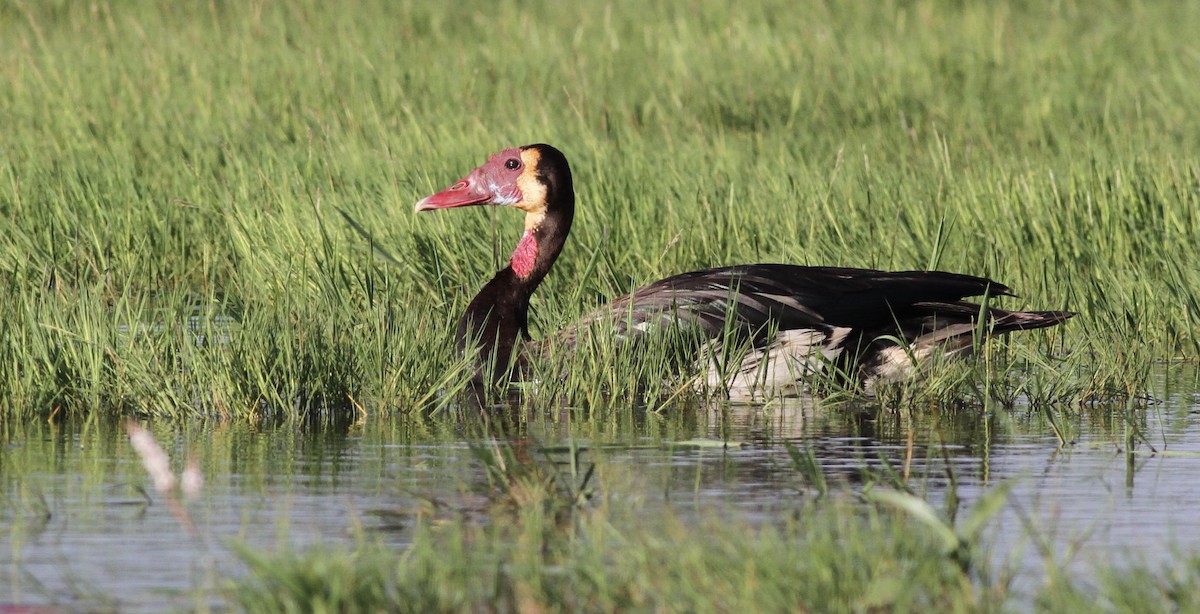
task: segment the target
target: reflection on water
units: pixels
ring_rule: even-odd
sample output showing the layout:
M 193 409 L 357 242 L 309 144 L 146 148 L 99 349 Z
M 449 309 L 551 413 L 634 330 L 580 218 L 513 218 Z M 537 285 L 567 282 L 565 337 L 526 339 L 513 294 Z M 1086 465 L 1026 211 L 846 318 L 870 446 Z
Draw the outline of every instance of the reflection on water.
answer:
M 1058 428 L 1075 444 L 1061 448 L 1042 410 L 932 410 L 898 414 L 851 408 L 822 408 L 806 402 L 680 410 L 661 415 L 627 412 L 580 421 L 566 412 L 524 418 L 491 430 L 530 450 L 580 442 L 605 465 L 629 468 L 647 500 L 663 500 L 682 516 L 719 513 L 742 522 L 768 522 L 812 499 L 806 482 L 792 466 L 784 441 L 811 448 L 832 483 L 854 489 L 870 476 L 893 471 L 939 506 L 953 477 L 964 508 L 1000 481 L 1015 480 L 1009 504 L 993 524 L 992 542 L 999 562 L 1010 556 L 1020 565 L 1019 585 L 1040 586 L 1042 556 L 1026 539 L 1031 530 L 1050 545 L 1057 560 L 1085 573 L 1091 564 L 1127 560 L 1159 562 L 1176 550 L 1200 550 L 1200 483 L 1200 396 L 1196 370 L 1179 367 L 1161 376 L 1154 405 L 1134 411 L 1131 425 L 1123 408 L 1094 407 L 1059 413 Z M 148 480 L 119 423 L 0 424 L 0 604 L 50 604 L 154 612 L 173 605 L 187 608 L 240 568 L 230 543 L 266 549 L 352 539 L 364 527 L 401 547 L 410 537 L 410 512 L 432 498 L 469 508 L 487 480 L 467 445 L 480 431 L 473 420 L 418 420 L 395 417 L 319 427 L 206 423 L 149 425 L 179 468 L 189 454 L 198 460 L 207 481 L 201 498 L 186 505 L 195 530 L 188 530 L 149 489 Z M 737 442 L 729 447 L 679 444 L 698 439 Z

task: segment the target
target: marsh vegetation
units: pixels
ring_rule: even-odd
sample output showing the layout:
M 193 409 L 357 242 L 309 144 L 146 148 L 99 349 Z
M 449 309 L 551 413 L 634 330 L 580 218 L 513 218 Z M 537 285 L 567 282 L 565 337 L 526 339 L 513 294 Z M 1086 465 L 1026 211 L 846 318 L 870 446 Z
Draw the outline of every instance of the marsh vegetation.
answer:
M 835 391 L 814 410 L 827 421 L 865 414 L 897 421 L 895 436 L 873 438 L 904 449 L 910 430 L 931 459 L 962 446 L 984 450 L 1020 431 L 1030 452 L 1088 459 L 1102 446 L 1129 475 L 1124 499 L 1168 508 L 1195 495 L 1192 487 L 1146 492 L 1131 486 L 1148 456 L 1174 469 L 1191 462 L 1200 333 L 1200 91 L 1196 83 L 1200 5 L 1184 2 L 959 3 L 950 1 L 673 3 L 315 2 L 180 3 L 137 1 L 16 3 L 0 5 L 0 414 L 3 526 L 11 559 L 0 606 L 38 593 L 20 579 L 39 519 L 61 518 L 82 497 L 105 508 L 116 484 L 143 483 L 121 429 L 97 426 L 118 417 L 146 419 L 176 461 L 248 424 L 239 442 L 207 452 L 205 508 L 227 505 L 211 493 L 251 455 L 289 454 L 295 447 L 264 449 L 255 429 L 288 429 L 297 437 L 382 437 L 381 432 L 442 433 L 369 449 L 379 457 L 429 446 L 469 451 L 471 505 L 430 508 L 405 498 L 402 540 L 367 530 L 275 549 L 245 537 L 269 526 L 256 515 L 208 533 L 215 540 L 242 539 L 241 568 L 217 566 L 204 593 L 253 611 L 320 604 L 332 611 L 435 608 L 723 610 L 737 607 L 986 611 L 1033 606 L 1066 611 L 1092 600 L 1114 611 L 1195 607 L 1200 566 L 1190 546 L 1164 564 L 1121 560 L 1081 570 L 1057 555 L 1076 542 L 1042 530 L 1036 515 L 1001 539 L 1025 535 L 1047 562 L 1042 583 L 1014 584 L 990 539 L 1028 473 L 994 481 L 988 459 L 959 492 L 941 464 L 915 477 L 878 468 L 873 447 L 856 463 L 875 468 L 852 481 L 830 477 L 821 437 L 766 437 L 762 446 L 796 480 L 754 486 L 782 502 L 758 517 L 653 497 L 625 446 L 573 464 L 537 454 L 543 447 L 749 439 L 751 430 L 670 427 L 694 419 L 719 425 L 732 407 L 693 391 L 694 373 L 664 346 L 633 357 L 603 337 L 514 398 L 511 430 L 491 431 L 458 403 L 469 365 L 453 349 L 453 324 L 479 286 L 507 259 L 519 235 L 519 215 L 482 209 L 446 216 L 414 216 L 411 207 L 502 146 L 552 142 L 572 159 L 579 205 L 572 238 L 534 302 L 535 337 L 649 281 L 686 270 L 745 262 L 950 270 L 994 277 L 1019 293 L 1002 306 L 1078 311 L 1068 324 L 991 344 L 977 361 L 947 366 L 867 403 Z M 300 497 L 300 468 L 272 457 L 250 473 Z M 121 515 L 121 522 L 150 532 L 183 530 L 172 519 Z M 983 426 L 969 434 L 927 426 L 947 414 Z M 400 499 L 403 486 L 381 479 L 371 496 Z M 552 438 L 528 430 L 530 424 L 559 425 Z M 753 410 L 768 417 L 788 404 L 777 400 Z M 533 436 L 533 458 L 510 459 Z

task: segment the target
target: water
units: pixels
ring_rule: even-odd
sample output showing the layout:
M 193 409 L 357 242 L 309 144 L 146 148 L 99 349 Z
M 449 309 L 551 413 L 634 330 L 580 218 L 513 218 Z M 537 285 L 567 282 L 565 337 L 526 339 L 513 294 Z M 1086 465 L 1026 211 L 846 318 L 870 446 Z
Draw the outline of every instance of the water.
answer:
M 964 510 L 995 485 L 1014 480 L 1009 503 L 993 522 L 988 537 L 998 565 L 1010 559 L 1018 570 L 1017 587 L 1037 588 L 1044 575 L 1042 556 L 1027 538 L 1031 531 L 1049 544 L 1057 564 L 1086 575 L 1098 563 L 1166 563 L 1176 554 L 1200 552 L 1200 441 L 1200 398 L 1196 370 L 1177 366 L 1155 383 L 1156 402 L 1134 413 L 1135 426 L 1148 438 L 1127 455 L 1123 408 L 1090 407 L 1059 424 L 1073 444 L 1062 448 L 1042 412 L 1023 410 L 933 410 L 913 416 L 848 409 L 824 409 L 799 401 L 763 407 L 745 405 L 658 415 L 627 412 L 574 424 L 562 414 L 539 416 L 504 433 L 526 450 L 564 447 L 573 438 L 609 465 L 627 466 L 646 490 L 641 497 L 666 502 L 682 517 L 718 513 L 743 522 L 770 522 L 812 498 L 812 487 L 792 465 L 784 441 L 811 448 L 834 487 L 853 489 L 882 472 L 910 473 L 910 483 L 937 508 L 945 502 L 952 475 Z M 0 425 L 0 611 L 14 604 L 50 604 L 66 610 L 108 608 L 123 611 L 156 611 L 218 602 L 214 588 L 243 571 L 234 544 L 265 550 L 352 541 L 363 529 L 401 548 L 411 536 L 411 511 L 433 498 L 465 510 L 480 506 L 486 476 L 467 445 L 473 421 L 406 420 L 397 416 L 316 428 L 286 424 L 156 423 L 150 428 L 178 465 L 188 454 L 198 460 L 206 481 L 201 495 L 176 513 L 152 488 L 119 423 Z M 718 440 L 737 443 L 729 448 L 709 445 Z

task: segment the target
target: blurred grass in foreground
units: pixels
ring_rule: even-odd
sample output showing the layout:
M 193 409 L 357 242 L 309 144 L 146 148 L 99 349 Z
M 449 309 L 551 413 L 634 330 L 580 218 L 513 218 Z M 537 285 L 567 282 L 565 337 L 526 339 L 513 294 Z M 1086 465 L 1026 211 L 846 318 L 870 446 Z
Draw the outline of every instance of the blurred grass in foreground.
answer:
M 1075 612 L 1100 605 L 1105 612 L 1192 611 L 1200 604 L 1200 559 L 1181 557 L 1171 568 L 1155 569 L 1129 561 L 1096 562 L 1089 578 L 1072 571 L 1054 552 L 1045 553 L 1045 576 L 1016 583 L 1019 554 L 997 567 L 989 535 L 992 518 L 1008 502 L 1009 482 L 979 495 L 968 510 L 959 510 L 954 484 L 946 497 L 948 510 L 937 510 L 897 475 L 867 472 L 864 486 L 840 484 L 828 491 L 819 465 L 805 466 L 793 447 L 794 468 L 806 487 L 794 495 L 790 513 L 756 526 L 709 511 L 698 520 L 682 520 L 672 508 L 647 504 L 634 494 L 645 490 L 626 469 L 524 460 L 507 443 L 475 443 L 479 458 L 492 478 L 486 522 L 477 519 L 475 510 L 434 505 L 415 513 L 413 544 L 399 552 L 364 534 L 356 546 L 264 553 L 244 546 L 237 549 L 250 568 L 250 576 L 229 582 L 227 594 L 247 612 L 497 611 L 502 612 L 583 611 L 726 612 L 734 611 L 907 612 L 988 612 L 1031 609 L 1048 612 Z M 1031 521 L 1024 529 L 1034 543 L 1046 539 Z

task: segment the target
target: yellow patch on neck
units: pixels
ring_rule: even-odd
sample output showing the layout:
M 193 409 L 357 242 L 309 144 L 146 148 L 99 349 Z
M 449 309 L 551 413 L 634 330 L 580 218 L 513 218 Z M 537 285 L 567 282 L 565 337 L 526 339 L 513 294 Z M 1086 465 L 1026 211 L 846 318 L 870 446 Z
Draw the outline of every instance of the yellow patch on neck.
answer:
M 541 212 L 526 212 L 524 227 L 526 231 L 531 231 L 538 227 L 543 221 L 545 217 L 544 206 Z
M 516 184 L 522 195 L 521 200 L 513 206 L 526 212 L 525 229 L 530 230 L 539 225 L 544 219 L 547 206 L 547 188 L 537 177 L 537 172 L 540 161 L 540 153 L 534 149 L 524 149 L 520 154 L 523 163 L 524 169 L 517 179 Z

